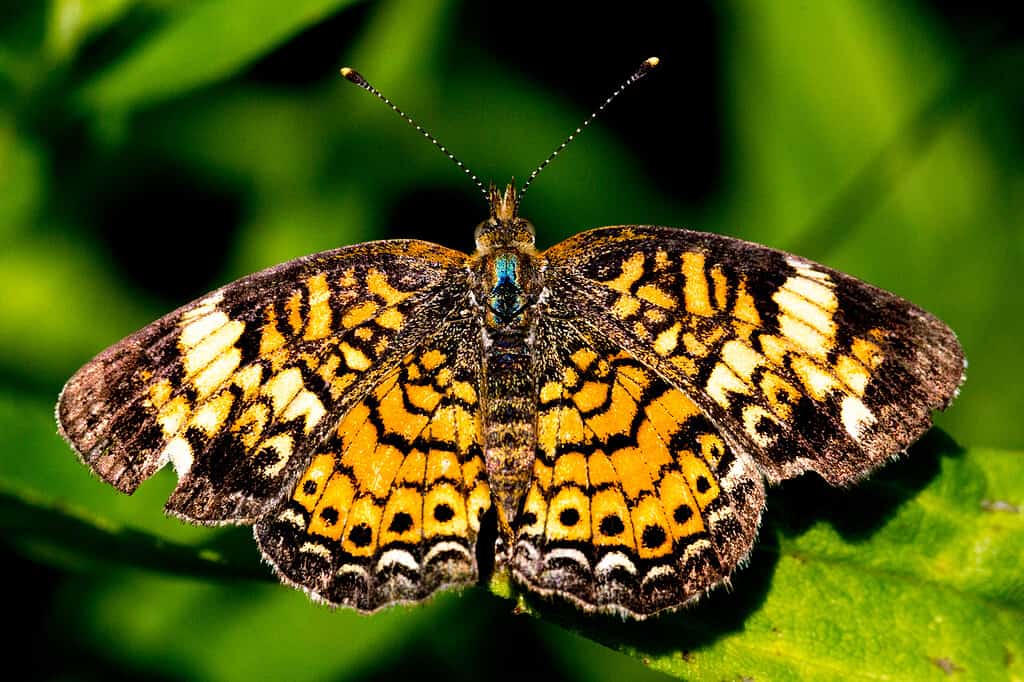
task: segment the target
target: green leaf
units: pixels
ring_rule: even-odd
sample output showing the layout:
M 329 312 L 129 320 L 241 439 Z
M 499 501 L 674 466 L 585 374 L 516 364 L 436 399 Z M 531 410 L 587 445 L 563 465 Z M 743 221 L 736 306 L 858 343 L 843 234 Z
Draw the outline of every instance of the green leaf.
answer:
M 178 14 L 153 37 L 85 87 L 82 95 L 87 104 L 100 109 L 125 109 L 140 106 L 178 95 L 230 75 L 296 33 L 356 0 L 292 0 L 288 2 L 264 1 L 241 4 L 227 0 L 210 0 Z
M 55 60 L 62 60 L 72 54 L 91 34 L 100 30 L 125 14 L 136 0 L 90 0 L 86 2 L 79 0 L 52 0 L 48 14 L 46 41 L 46 53 Z
M 129 567 L 151 570 L 203 579 L 241 579 L 272 580 L 270 572 L 252 560 L 242 560 L 237 545 L 239 534 L 231 533 L 233 555 L 227 555 L 218 547 L 226 545 L 223 541 L 205 546 L 191 546 L 167 540 L 146 532 L 135 530 L 105 516 L 84 511 L 26 490 L 8 490 L 0 484 L 0 527 L 7 542 L 38 561 L 67 568 L 99 570 Z M 243 541 L 252 542 L 251 533 L 244 533 Z

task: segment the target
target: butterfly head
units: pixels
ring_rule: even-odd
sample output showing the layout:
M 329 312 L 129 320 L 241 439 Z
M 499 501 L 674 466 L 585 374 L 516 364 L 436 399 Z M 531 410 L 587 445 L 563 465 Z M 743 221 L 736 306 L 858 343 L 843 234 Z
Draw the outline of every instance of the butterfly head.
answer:
M 533 224 L 518 216 L 518 203 L 516 189 L 514 183 L 509 183 L 503 193 L 491 183 L 487 193 L 490 211 L 490 217 L 478 225 L 475 232 L 476 245 L 479 251 L 485 253 L 501 247 L 524 248 L 532 248 L 535 241 L 535 230 Z

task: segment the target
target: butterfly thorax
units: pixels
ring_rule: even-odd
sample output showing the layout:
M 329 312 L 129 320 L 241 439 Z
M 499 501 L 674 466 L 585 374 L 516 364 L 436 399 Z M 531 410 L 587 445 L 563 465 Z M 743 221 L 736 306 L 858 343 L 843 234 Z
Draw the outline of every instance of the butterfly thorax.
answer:
M 510 184 L 503 194 L 491 188 L 491 217 L 478 226 L 476 233 L 477 251 L 474 295 L 481 320 L 483 355 L 483 408 L 484 456 L 490 488 L 496 502 L 501 527 L 508 535 L 529 483 L 535 455 L 536 431 L 536 393 L 533 340 L 537 321 L 536 305 L 541 287 L 534 242 L 534 226 L 516 215 L 514 187 Z

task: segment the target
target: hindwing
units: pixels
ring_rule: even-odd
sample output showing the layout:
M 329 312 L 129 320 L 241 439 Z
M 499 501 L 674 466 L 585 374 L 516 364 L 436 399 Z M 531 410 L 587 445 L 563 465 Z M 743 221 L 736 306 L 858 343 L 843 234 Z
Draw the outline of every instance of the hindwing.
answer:
M 543 321 L 539 335 L 544 350 L 540 353 L 538 443 L 532 482 L 526 496 L 510 561 L 514 577 L 541 594 L 557 594 L 595 610 L 641 617 L 688 602 L 727 578 L 734 567 L 748 555 L 757 530 L 765 496 L 760 472 L 746 453 L 734 449 L 692 400 L 620 347 L 608 341 L 583 322 Z
M 475 582 L 477 575 L 475 544 L 482 517 L 492 504 L 483 466 L 477 387 L 480 367 L 479 326 L 474 319 L 447 323 L 431 341 L 413 350 L 340 420 L 319 448 L 279 509 L 255 525 L 260 548 L 283 578 L 326 602 L 371 611 L 398 602 L 420 601 L 439 588 Z

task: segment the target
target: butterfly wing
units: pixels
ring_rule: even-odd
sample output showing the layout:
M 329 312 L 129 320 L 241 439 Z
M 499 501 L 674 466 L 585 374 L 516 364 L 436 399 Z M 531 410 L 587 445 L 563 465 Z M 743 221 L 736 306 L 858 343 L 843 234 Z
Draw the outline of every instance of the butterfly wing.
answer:
M 418 602 L 437 589 L 476 581 L 475 543 L 481 519 L 491 503 L 483 467 L 477 388 L 480 369 L 479 323 L 471 318 L 446 323 L 432 339 L 409 354 L 334 426 L 281 506 L 256 525 L 256 535 L 262 551 L 283 578 L 330 604 L 351 606 L 367 613 L 397 602 Z
M 764 497 L 761 475 L 747 453 L 734 450 L 692 400 L 616 344 L 564 320 L 545 319 L 537 333 L 541 343 L 539 378 L 538 448 L 531 485 L 526 495 L 510 563 L 514 578 L 542 594 L 558 594 L 591 609 L 638 617 L 683 604 L 726 578 L 750 550 L 758 528 Z
M 196 521 L 250 523 L 271 510 L 309 463 L 315 448 L 334 431 L 339 419 L 408 354 L 435 334 L 447 315 L 460 306 L 467 290 L 466 255 L 424 242 L 393 241 L 349 247 L 301 258 L 243 278 L 169 314 L 99 354 L 72 377 L 62 391 L 56 410 L 60 431 L 89 467 L 107 482 L 128 493 L 170 461 L 176 467 L 180 480 L 167 505 L 168 512 Z
M 931 425 L 931 411 L 948 406 L 963 378 L 965 356 L 953 332 L 937 318 L 901 298 L 829 268 L 777 250 L 722 236 L 668 228 L 630 226 L 592 230 L 565 241 L 544 253 L 551 314 L 586 321 L 578 323 L 608 337 L 671 384 L 684 390 L 736 451 L 751 454 L 769 480 L 778 481 L 812 469 L 834 484 L 855 480 L 917 439 Z

